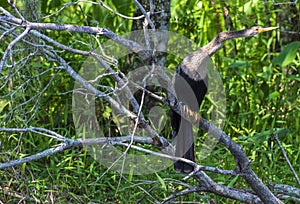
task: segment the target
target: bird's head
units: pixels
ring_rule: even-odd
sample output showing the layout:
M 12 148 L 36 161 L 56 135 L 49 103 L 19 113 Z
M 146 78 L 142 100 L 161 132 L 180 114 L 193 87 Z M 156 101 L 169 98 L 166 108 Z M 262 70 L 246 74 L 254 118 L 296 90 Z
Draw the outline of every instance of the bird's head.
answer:
M 279 28 L 280 27 L 269 27 L 263 28 L 259 26 L 255 26 L 253 27 L 252 27 L 248 29 L 247 29 L 246 33 L 247 31 L 247 36 L 253 36 L 263 32 L 265 32 Z

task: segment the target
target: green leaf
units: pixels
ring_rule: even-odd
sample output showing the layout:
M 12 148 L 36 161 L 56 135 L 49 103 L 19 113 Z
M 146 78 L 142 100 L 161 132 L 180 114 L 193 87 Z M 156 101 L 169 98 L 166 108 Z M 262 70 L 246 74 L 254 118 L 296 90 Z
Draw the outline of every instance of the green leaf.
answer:
M 240 176 L 235 176 L 230 182 L 228 185 L 229 187 L 233 187 L 237 181 L 239 177 Z
M 161 185 L 164 190 L 168 190 L 167 189 L 166 185 L 163 179 L 156 173 L 155 173 L 158 179 L 161 184 Z
M 234 62 L 227 67 L 230 68 L 246 68 L 247 66 L 247 62 L 246 61 L 238 60 Z
M 280 93 L 277 91 L 272 92 L 269 96 L 269 99 L 272 99 L 270 100 L 275 99 L 280 96 Z
M 294 41 L 296 42 L 289 43 L 281 52 L 273 61 L 272 59 L 272 63 L 281 66 L 286 66 L 290 64 L 295 58 L 297 54 L 298 50 L 300 47 L 300 41 Z
M 21 176 L 22 175 L 24 175 L 26 167 L 26 162 L 22 164 Z
M 9 101 L 4 99 L 0 99 L 0 112 L 2 112 L 5 107 L 11 102 Z

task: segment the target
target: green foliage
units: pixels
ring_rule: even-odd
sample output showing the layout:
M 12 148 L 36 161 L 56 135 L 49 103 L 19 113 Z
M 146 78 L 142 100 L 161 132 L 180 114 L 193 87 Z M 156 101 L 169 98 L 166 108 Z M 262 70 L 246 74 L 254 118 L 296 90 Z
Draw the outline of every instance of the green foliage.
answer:
M 294 61 L 298 52 L 299 54 L 300 42 L 300 41 L 295 41 L 297 42 L 292 42 L 287 45 L 286 46 L 281 52 L 272 62 L 272 63 L 276 65 L 283 66 L 283 67 L 288 65 L 293 62 L 293 59 Z
M 221 75 L 226 90 L 227 106 L 226 124 L 223 130 L 234 140 L 241 145 L 252 162 L 251 166 L 265 183 L 269 180 L 274 182 L 295 185 L 295 180 L 287 166 L 280 149 L 273 136 L 277 133 L 296 171 L 300 173 L 300 136 L 300 108 L 299 41 L 288 44 L 280 51 L 275 49 L 276 31 L 251 38 L 229 41 L 213 58 L 214 63 Z M 163 171 L 148 175 L 136 176 L 132 174 L 127 175 L 108 170 L 92 158 L 85 149 L 77 148 L 59 154 L 12 168 L 0 171 L 1 188 L 6 190 L 0 192 L 0 201 L 7 203 L 18 203 L 23 195 L 28 203 L 35 203 L 36 199 L 42 203 L 84 203 L 92 202 L 101 203 L 147 203 L 159 201 L 171 194 L 177 192 L 197 183 L 191 179 L 186 183 L 181 182 L 183 175 L 174 172 L 172 167 Z M 38 126 L 53 130 L 69 138 L 75 138 L 74 122 L 71 111 L 72 98 L 69 92 L 73 87 L 74 81 L 53 63 L 40 56 L 28 56 L 30 63 L 17 65 L 21 68 L 15 72 L 14 76 L 0 92 L 0 124 L 4 127 L 17 127 Z M 283 11 L 272 6 L 267 2 L 265 6 L 261 1 L 198 1 L 179 0 L 171 2 L 171 30 L 192 39 L 200 47 L 210 41 L 218 32 L 233 29 L 237 30 L 257 24 L 263 25 L 267 22 L 276 26 L 276 14 Z M 108 28 L 117 33 L 126 33 L 130 31 L 132 22 L 121 18 L 99 6 L 87 3 L 73 4 L 66 0 L 53 0 L 49 1 L 41 1 L 41 16 L 49 16 L 39 21 L 94 26 Z M 1 150 L 6 149 L 0 159 L 1 163 L 39 152 L 57 144 L 51 139 L 28 133 L 20 134 L 0 133 Z M 96 45 L 92 36 L 62 32 L 46 32 L 48 36 L 66 45 L 88 51 L 92 49 L 88 44 Z M 112 119 L 112 111 L 106 102 L 96 100 L 96 111 L 102 131 L 111 137 L 119 134 L 115 123 Z M 227 169 L 235 169 L 234 160 L 226 149 L 217 146 L 210 156 L 200 161 L 204 165 Z M 205 193 L 195 193 L 176 199 L 180 202 L 186 201 L 202 203 L 208 203 L 213 199 L 217 199 L 219 203 L 233 202 Z M 120 1 L 115 0 L 104 2 L 113 9 L 127 16 L 132 16 L 135 7 L 133 2 L 128 0 Z M 248 188 L 247 184 L 239 177 L 229 177 L 208 173 L 216 182 L 233 187 Z M 77 72 L 86 58 L 66 52 L 60 54 Z M 206 135 L 202 131 L 196 142 L 196 157 L 200 158 L 199 153 Z M 210 110 L 212 103 L 206 99 L 201 111 L 207 120 L 213 117 L 205 110 Z M 30 48 L 21 46 L 14 54 L 16 61 L 24 56 L 24 50 Z M 232 27 L 228 26 L 228 22 L 221 13 L 225 7 L 229 10 Z M 174 71 L 178 59 L 169 59 L 169 68 Z M 114 81 L 108 77 L 104 80 L 103 85 L 114 87 Z M 12 39 L 6 38 L 6 42 L 1 42 L 1 52 Z M 167 138 L 171 128 L 167 126 L 163 133 Z M 28 82 L 20 89 L 16 88 L 26 81 Z M 4 70 L 2 74 L 7 75 L 10 70 Z M 70 3 L 61 11 L 62 5 Z M 50 82 L 49 88 L 42 89 Z M 100 42 L 107 40 L 99 37 Z M 6 192 L 15 192 L 14 196 Z M 299 14 L 299 4 L 296 8 Z M 12 92 L 16 94 L 7 95 Z

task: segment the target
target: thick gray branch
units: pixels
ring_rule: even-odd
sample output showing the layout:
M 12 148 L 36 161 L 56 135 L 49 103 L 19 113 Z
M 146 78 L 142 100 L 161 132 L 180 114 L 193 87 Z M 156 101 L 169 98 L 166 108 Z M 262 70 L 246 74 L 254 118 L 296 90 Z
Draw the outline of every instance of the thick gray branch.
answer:
M 138 53 L 142 58 L 147 59 L 151 57 L 151 52 L 147 51 L 144 47 L 134 41 L 123 38 L 110 30 L 105 28 L 94 27 L 86 26 L 79 26 L 63 24 L 49 23 L 35 23 L 27 21 L 24 21 L 21 19 L 10 16 L 0 16 L 0 22 L 7 23 L 26 28 L 26 27 L 30 27 L 31 30 L 56 30 L 72 32 L 80 33 L 84 33 L 104 36 L 116 42 L 121 45 L 125 46 L 133 52 Z

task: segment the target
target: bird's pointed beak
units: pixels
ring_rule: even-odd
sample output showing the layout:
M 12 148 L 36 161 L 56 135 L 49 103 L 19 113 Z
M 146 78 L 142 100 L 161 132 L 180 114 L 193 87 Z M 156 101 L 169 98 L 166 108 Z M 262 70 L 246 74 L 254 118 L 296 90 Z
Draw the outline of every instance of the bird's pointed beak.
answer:
M 270 27 L 264 28 L 260 28 L 256 31 L 259 33 L 265 32 L 279 28 L 278 26 L 276 27 Z

